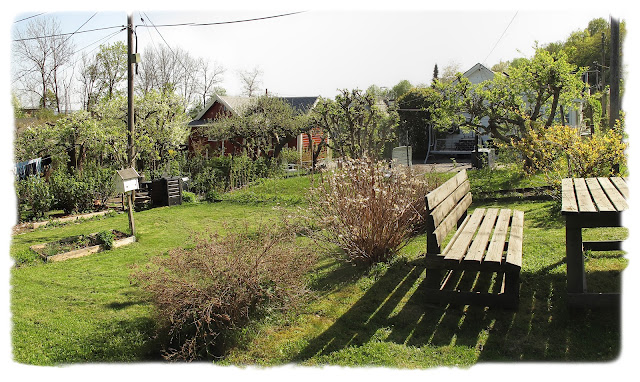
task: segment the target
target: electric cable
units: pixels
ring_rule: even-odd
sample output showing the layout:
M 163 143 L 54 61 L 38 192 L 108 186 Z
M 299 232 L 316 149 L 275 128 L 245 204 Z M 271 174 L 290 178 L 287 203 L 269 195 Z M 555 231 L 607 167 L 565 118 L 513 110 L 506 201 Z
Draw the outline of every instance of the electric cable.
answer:
M 504 36 L 506 32 L 514 20 L 518 13 L 518 11 L 516 11 L 516 12 L 507 26 L 498 40 L 494 46 L 489 53 L 482 62 L 485 63 L 488 58 L 492 53 L 495 49 Z

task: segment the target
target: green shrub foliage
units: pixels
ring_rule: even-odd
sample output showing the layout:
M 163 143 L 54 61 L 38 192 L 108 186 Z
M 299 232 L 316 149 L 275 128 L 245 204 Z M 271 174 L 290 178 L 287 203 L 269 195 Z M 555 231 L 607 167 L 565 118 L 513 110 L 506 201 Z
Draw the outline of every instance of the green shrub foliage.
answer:
M 50 188 L 45 179 L 39 176 L 31 176 L 24 180 L 20 180 L 16 182 L 16 188 L 18 199 L 18 203 L 22 212 L 25 207 L 31 209 L 31 218 L 38 219 L 44 217 L 45 213 L 51 209 L 53 202 L 53 196 Z

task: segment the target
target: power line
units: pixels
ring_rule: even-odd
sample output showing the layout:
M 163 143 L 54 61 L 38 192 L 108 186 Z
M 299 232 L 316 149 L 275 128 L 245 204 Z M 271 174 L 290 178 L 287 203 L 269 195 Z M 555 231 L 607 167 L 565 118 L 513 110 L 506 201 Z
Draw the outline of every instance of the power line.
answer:
M 294 15 L 306 12 L 307 11 L 297 11 L 299 12 L 294 12 L 283 14 L 268 16 L 264 17 L 247 19 L 227 21 L 220 22 L 200 23 L 189 23 L 167 24 L 155 25 L 151 23 L 154 28 L 172 27 L 189 26 L 195 27 L 198 26 L 208 26 L 228 24 L 248 22 L 257 21 L 276 18 Z M 143 27 L 150 27 L 145 25 Z
M 107 40 L 120 33 L 125 30 L 126 30 L 126 27 L 125 27 L 121 29 L 108 35 L 97 40 L 74 52 L 74 54 L 75 54 L 87 48 L 104 40 Z M 92 51 L 96 49 L 97 49 L 97 47 L 92 50 Z
M 93 29 L 89 30 L 72 32 L 66 33 L 57 34 L 45 36 L 39 36 L 12 40 L 13 42 L 17 42 L 24 41 L 40 39 L 41 38 L 58 37 L 76 34 L 93 32 L 97 31 L 113 29 L 118 28 L 125 28 L 126 30 L 126 26 L 122 25 L 118 26 L 113 26 Z
M 483 64 L 487 62 L 486 61 L 488 58 L 490 56 L 501 40 L 510 26 L 514 20 L 518 13 L 518 11 L 516 11 L 516 12 L 507 26 L 498 40 L 487 56 L 485 58 L 483 61 Z
M 67 42 L 74 34 L 78 33 L 79 30 L 85 25 L 94 17 L 97 15 L 97 12 L 96 12 L 77 29 L 77 30 L 67 37 L 63 43 L 63 44 Z
M 14 21 L 14 24 L 20 22 L 33 18 L 37 17 L 46 13 L 47 12 L 44 12 L 31 16 L 18 20 Z

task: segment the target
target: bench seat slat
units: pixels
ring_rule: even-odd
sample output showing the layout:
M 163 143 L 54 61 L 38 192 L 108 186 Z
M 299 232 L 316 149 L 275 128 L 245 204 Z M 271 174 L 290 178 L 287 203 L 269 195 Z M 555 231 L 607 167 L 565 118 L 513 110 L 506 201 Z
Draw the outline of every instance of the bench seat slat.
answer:
M 586 183 L 585 179 L 581 178 L 575 178 L 574 183 L 578 204 L 579 212 L 597 212 L 595 205 L 594 205 Z
M 518 270 L 522 267 L 522 252 L 523 234 L 524 216 L 524 212 L 517 210 L 513 210 L 513 216 L 509 238 L 509 243 L 507 251 L 507 255 L 505 261 L 506 265 Z
M 474 211 L 474 212 L 455 242 L 445 254 L 444 252 L 445 261 L 460 262 L 464 257 L 481 222 L 486 211 L 485 209 L 479 208 Z
M 496 224 L 493 236 L 490 243 L 483 264 L 495 264 L 500 265 L 502 262 L 502 256 L 504 252 L 507 235 L 511 216 L 511 209 L 501 209 Z
M 618 189 L 625 199 L 629 198 L 629 190 L 625 180 L 623 178 L 619 177 L 613 177 L 612 176 L 611 181 L 616 187 Z
M 575 194 L 575 192 L 572 178 L 563 178 L 562 181 L 562 211 L 573 212 L 578 212 L 578 206 Z
M 470 246 L 464 259 L 465 262 L 481 262 L 483 258 L 497 218 L 499 209 L 494 208 L 489 208 L 486 213 L 475 238 Z
M 618 211 L 623 211 L 628 209 L 628 204 L 623 196 L 609 179 L 604 177 L 599 177 L 598 180 L 602 188 L 606 194 Z
M 607 197 L 600 184 L 596 178 L 589 178 L 585 180 L 596 206 L 599 211 L 607 211 L 611 212 L 616 210 Z

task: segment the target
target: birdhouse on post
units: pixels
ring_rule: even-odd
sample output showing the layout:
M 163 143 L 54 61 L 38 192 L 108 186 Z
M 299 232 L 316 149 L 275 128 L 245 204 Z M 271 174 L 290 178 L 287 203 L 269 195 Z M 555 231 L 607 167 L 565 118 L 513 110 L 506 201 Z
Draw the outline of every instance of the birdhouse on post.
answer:
M 118 170 L 117 171 L 114 177 L 115 189 L 117 193 L 125 193 L 139 189 L 139 184 L 138 180 L 140 175 L 132 168 L 126 168 L 128 169 Z
M 132 168 L 129 168 L 121 170 L 117 170 L 114 176 L 114 180 L 116 192 L 121 193 L 126 193 L 128 202 L 128 213 L 130 230 L 132 235 L 135 235 L 135 226 L 133 214 L 134 193 L 139 187 L 139 180 L 138 182 L 139 174 Z

